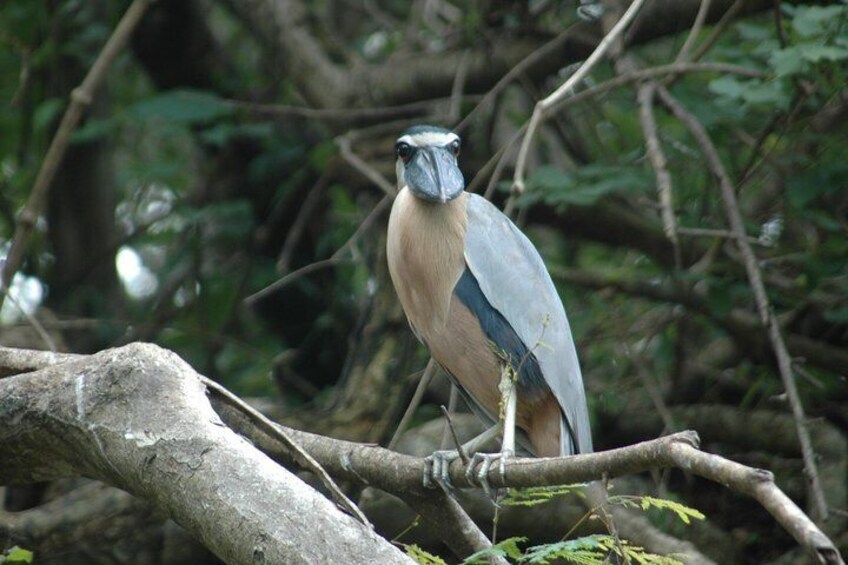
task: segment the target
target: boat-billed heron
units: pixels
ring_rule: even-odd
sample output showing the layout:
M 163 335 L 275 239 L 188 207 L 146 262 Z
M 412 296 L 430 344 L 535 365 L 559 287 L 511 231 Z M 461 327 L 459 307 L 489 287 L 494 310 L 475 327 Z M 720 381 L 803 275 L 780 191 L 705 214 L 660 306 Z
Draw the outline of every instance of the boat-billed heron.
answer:
M 548 457 L 592 452 L 592 443 L 586 401 L 579 363 L 565 311 L 539 253 L 525 235 L 504 214 L 484 198 L 464 191 L 465 183 L 457 162 L 461 143 L 459 135 L 435 126 L 415 126 L 405 131 L 395 143 L 398 192 L 392 208 L 388 228 L 387 255 L 391 278 L 413 332 L 447 373 L 473 411 L 495 430 L 503 423 L 502 451 L 495 455 L 480 455 L 468 469 L 470 479 L 476 464 L 483 460 L 477 478 L 484 485 L 492 461 L 505 459 L 514 454 L 516 434 L 520 444 L 537 457 Z M 438 451 L 428 459 L 425 482 L 431 477 L 444 485 L 451 456 Z

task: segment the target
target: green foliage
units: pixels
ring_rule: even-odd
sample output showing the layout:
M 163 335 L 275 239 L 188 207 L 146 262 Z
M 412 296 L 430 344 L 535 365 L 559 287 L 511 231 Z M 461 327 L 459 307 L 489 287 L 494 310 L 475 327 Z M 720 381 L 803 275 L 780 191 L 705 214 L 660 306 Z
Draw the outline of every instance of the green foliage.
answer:
M 0 554 L 0 565 L 16 565 L 32 563 L 34 557 L 33 552 L 26 549 L 21 548 L 17 546 L 14 546 Z
M 507 557 L 520 563 L 546 564 L 556 560 L 562 560 L 580 565 L 600 565 L 608 562 L 611 553 L 631 562 L 646 565 L 680 565 L 680 561 L 671 556 L 663 556 L 650 553 L 643 548 L 609 535 L 598 534 L 549 544 L 531 546 L 524 551 L 518 546 L 528 539 L 520 537 L 509 538 L 484 551 L 476 553 L 465 560 L 464 565 L 482 563 L 490 556 Z M 608 497 L 608 503 L 645 511 L 652 509 L 673 513 L 684 525 L 690 525 L 692 519 L 703 520 L 705 516 L 699 511 L 675 501 L 648 496 L 635 496 L 620 495 Z M 509 489 L 508 496 L 500 502 L 505 506 L 534 506 L 566 494 L 581 494 L 585 485 L 578 484 L 565 486 L 522 489 Z
M 466 558 L 461 565 L 483 565 L 489 563 L 491 557 L 509 558 L 515 560 L 522 559 L 523 553 L 518 545 L 525 542 L 529 539 L 525 537 L 512 537 L 501 541 L 484 550 L 479 551 Z
M 445 561 L 439 557 L 424 550 L 415 544 L 401 544 L 408 556 L 410 557 L 420 565 L 447 565 L 446 561 Z
M 633 563 L 637 563 L 641 565 L 683 565 L 680 561 L 672 557 L 653 554 L 645 551 L 643 547 L 632 545 L 623 540 L 618 540 L 612 535 L 593 535 L 571 540 L 550 544 L 530 547 L 521 560 L 522 563 L 538 564 L 543 565 L 559 560 L 578 565 L 602 565 L 608 563 L 610 554 L 616 555 Z
M 630 194 L 648 189 L 653 184 L 642 168 L 628 168 L 599 164 L 590 164 L 571 172 L 562 171 L 552 166 L 540 166 L 527 179 L 527 190 L 521 201 L 522 206 L 541 202 L 559 208 L 571 206 L 588 206 L 594 204 L 603 197 L 613 194 Z
M 690 525 L 693 518 L 699 520 L 705 519 L 704 513 L 675 501 L 647 496 L 634 496 L 618 495 L 609 497 L 609 503 L 616 504 L 630 508 L 638 508 L 644 511 L 651 509 L 655 509 L 673 512 L 685 525 Z
M 199 91 L 179 89 L 154 95 L 130 105 L 126 108 L 125 113 L 128 118 L 143 121 L 154 119 L 181 124 L 193 124 L 206 123 L 230 115 L 235 111 L 232 107 L 224 103 L 217 97 L 211 94 Z
M 582 483 L 576 484 L 545 487 L 534 487 L 518 489 L 516 488 L 509 488 L 505 497 L 499 501 L 504 506 L 519 506 L 530 507 L 545 503 L 557 497 L 574 494 L 583 497 L 584 495 L 583 491 L 586 485 Z
M 753 52 L 759 56 L 759 62 L 772 77 L 765 79 L 752 78 L 744 79 L 729 74 L 710 81 L 709 90 L 727 100 L 738 102 L 754 107 L 788 109 L 792 99 L 794 87 L 792 80 L 806 75 L 811 79 L 814 74 L 817 82 L 832 83 L 832 76 L 844 76 L 848 59 L 848 39 L 843 32 L 848 16 L 848 6 L 793 6 L 783 5 L 783 10 L 790 18 L 790 44 L 782 47 L 775 42 L 765 28 L 747 24 L 740 24 L 739 31 L 744 37 L 760 44 Z

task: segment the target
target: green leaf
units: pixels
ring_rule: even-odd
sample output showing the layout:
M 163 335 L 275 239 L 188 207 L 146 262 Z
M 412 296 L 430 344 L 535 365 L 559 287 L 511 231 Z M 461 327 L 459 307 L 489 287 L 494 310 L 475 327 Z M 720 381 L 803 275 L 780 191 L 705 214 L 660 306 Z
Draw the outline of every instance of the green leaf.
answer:
M 848 48 L 814 44 L 802 44 L 798 46 L 804 59 L 814 63 L 824 60 L 837 61 L 848 59 Z
M 32 563 L 34 555 L 32 551 L 14 545 L 13 547 L 5 551 L 4 554 L 0 554 L 0 564 L 6 565 L 10 565 L 28 563 Z
M 697 510 L 675 501 L 647 496 L 611 496 L 609 499 L 610 503 L 632 508 L 639 508 L 644 511 L 652 508 L 662 510 L 667 510 L 675 513 L 681 521 L 688 525 L 691 523 L 691 517 L 702 521 L 705 517 L 704 514 Z
M 761 25 L 756 25 L 744 22 L 739 22 L 735 27 L 740 36 L 744 39 L 759 42 L 770 39 L 773 31 Z
M 842 324 L 848 323 L 848 306 L 844 306 L 842 307 L 834 308 L 826 310 L 823 315 L 824 315 L 825 320 L 835 323 Z
M 773 80 L 769 81 L 763 81 L 756 79 L 741 81 L 735 77 L 723 76 L 710 82 L 708 89 L 718 95 L 753 105 L 761 105 L 776 106 L 780 108 L 787 108 L 790 99 L 785 90 L 785 85 L 780 81 Z
M 819 6 L 799 7 L 796 11 L 791 24 L 793 30 L 803 37 L 810 37 L 820 33 L 825 29 L 828 24 L 846 16 L 846 6 L 842 5 L 836 5 L 832 6 Z
M 789 202 L 792 206 L 801 209 L 809 208 L 813 203 L 823 196 L 844 190 L 845 180 L 848 176 L 848 163 L 838 163 L 828 167 L 820 166 L 812 167 L 787 179 L 786 184 L 787 190 L 786 194 Z
M 407 555 L 421 565 L 448 565 L 443 559 L 424 550 L 415 544 L 401 544 Z
M 251 123 L 238 125 L 230 123 L 224 122 L 205 129 L 201 132 L 201 137 L 204 142 L 214 147 L 222 147 L 233 138 L 248 139 L 261 139 L 270 137 L 273 133 L 273 126 L 269 123 Z
M 719 283 L 709 285 L 707 293 L 707 300 L 712 311 L 719 317 L 723 317 L 729 314 L 733 307 L 733 301 L 728 288 L 724 285 Z
M 156 119 L 188 125 L 208 122 L 232 114 L 234 109 L 215 96 L 200 91 L 184 90 L 175 90 L 165 92 L 138 102 L 130 106 L 126 111 L 128 116 L 141 121 Z
M 581 565 L 599 565 L 603 563 L 608 552 L 615 543 L 614 538 L 608 535 L 592 535 L 572 540 L 530 547 L 525 554 L 524 561 L 536 564 L 547 564 L 556 559 L 564 559 L 569 562 Z
M 708 88 L 712 93 L 734 99 L 741 99 L 743 96 L 745 88 L 744 84 L 737 78 L 729 75 L 726 75 L 713 80 L 709 83 Z
M 848 48 L 839 46 L 831 46 L 814 43 L 803 43 L 774 51 L 769 58 L 769 62 L 778 77 L 789 76 L 807 71 L 811 63 L 816 64 L 826 60 L 836 62 L 848 59 Z
M 117 120 L 110 118 L 101 119 L 95 118 L 89 118 L 83 126 L 74 131 L 71 138 L 72 142 L 77 143 L 92 141 L 103 138 L 115 131 L 118 125 Z
M 40 103 L 34 112 L 33 117 L 33 125 L 35 130 L 43 131 L 52 125 L 54 121 L 65 106 L 64 100 L 57 98 L 50 98 Z
M 477 565 L 489 563 L 491 557 L 495 557 L 510 558 L 517 561 L 524 554 L 518 546 L 519 543 L 526 542 L 528 538 L 524 537 L 512 537 L 501 541 L 486 549 L 474 553 L 463 561 L 461 565 Z
M 334 141 L 327 141 L 325 142 L 316 144 L 309 152 L 309 162 L 311 167 L 316 171 L 323 171 L 326 167 L 331 157 L 338 153 L 338 149 Z
M 533 487 L 520 489 L 508 488 L 507 496 L 501 500 L 501 504 L 505 506 L 523 506 L 527 507 L 534 506 L 547 502 L 557 497 L 572 494 L 583 496 L 584 483 L 565 485 L 547 487 Z
M 570 205 L 589 206 L 608 194 L 630 192 L 646 189 L 650 184 L 642 170 L 618 166 L 594 165 L 587 165 L 573 172 L 565 172 L 551 166 L 540 166 L 527 180 L 527 187 L 525 203 L 541 200 L 549 204 L 562 207 Z

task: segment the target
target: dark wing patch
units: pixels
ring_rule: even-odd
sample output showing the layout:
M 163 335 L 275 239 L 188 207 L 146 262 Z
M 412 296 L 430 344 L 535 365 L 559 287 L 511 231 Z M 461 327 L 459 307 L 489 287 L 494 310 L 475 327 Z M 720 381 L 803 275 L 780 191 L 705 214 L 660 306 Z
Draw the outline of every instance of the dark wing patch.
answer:
M 518 374 L 519 390 L 530 399 L 549 391 L 549 387 L 544 379 L 536 356 L 530 351 L 500 312 L 493 307 L 486 298 L 473 274 L 466 267 L 454 290 L 457 297 L 477 318 L 485 335 L 492 343 L 498 355 L 507 359 Z

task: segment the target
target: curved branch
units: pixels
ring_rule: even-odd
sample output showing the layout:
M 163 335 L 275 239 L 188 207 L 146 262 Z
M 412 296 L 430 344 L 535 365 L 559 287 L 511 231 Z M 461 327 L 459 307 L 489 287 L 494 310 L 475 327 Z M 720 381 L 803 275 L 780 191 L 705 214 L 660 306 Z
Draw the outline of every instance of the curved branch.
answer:
M 805 471 L 808 475 L 817 515 L 826 520 L 829 512 L 821 486 L 804 410 L 797 388 L 792 368 L 792 363 L 782 331 L 767 295 L 758 261 L 749 242 L 733 184 L 726 171 L 716 148 L 703 125 L 662 86 L 656 91 L 664 104 L 689 130 L 700 147 L 710 171 L 718 183 L 728 222 L 742 256 L 748 280 L 754 296 L 762 327 L 766 329 L 795 421 L 805 466 Z
M 368 105 L 396 105 L 423 99 L 450 96 L 458 68 L 467 63 L 466 92 L 475 93 L 487 91 L 527 57 L 543 47 L 543 40 L 520 38 L 502 38 L 497 42 L 446 53 L 418 53 L 406 56 L 396 55 L 381 63 L 353 65 L 349 70 L 334 62 L 310 29 L 305 4 L 300 0 L 228 0 L 229 6 L 264 42 L 286 68 L 286 76 L 292 80 L 308 102 L 319 108 L 341 108 Z M 628 43 L 643 43 L 687 29 L 700 8 L 700 0 L 654 0 L 643 12 L 628 39 Z M 525 68 L 529 77 L 545 76 L 588 56 L 601 38 L 596 36 L 593 24 L 583 23 L 574 26 L 573 31 L 563 38 L 562 47 L 550 56 L 535 59 Z M 706 18 L 706 22 L 714 22 L 733 4 L 732 0 L 714 0 Z M 772 0 L 749 0 L 744 8 L 746 12 L 769 9 Z
M 75 361 L 32 374 L 0 380 L 0 399 L 14 407 L 0 414 L 0 440 L 8 441 L 11 448 L 0 453 L 6 464 L 0 466 L 0 480 L 30 480 L 67 475 L 78 470 L 137 488 L 142 487 L 140 494 L 172 512 L 189 512 L 187 496 L 194 501 L 208 498 L 209 491 L 184 488 L 195 483 L 194 476 L 159 493 L 148 485 L 134 485 L 121 474 L 119 468 L 135 475 L 139 469 L 155 469 L 155 460 L 135 459 L 132 466 L 115 467 L 125 462 L 119 450 L 110 445 L 107 451 L 91 449 L 95 456 L 73 448 L 73 443 L 54 446 L 47 425 L 29 431 L 37 436 L 38 450 L 9 423 L 20 419 L 27 409 L 46 411 L 54 418 L 65 413 L 66 424 L 74 422 L 74 399 L 81 398 L 68 389 L 87 375 L 101 375 L 101 386 L 132 389 L 140 405 L 133 414 L 159 414 L 164 404 L 190 416 L 191 426 L 211 427 L 218 434 L 233 434 L 215 423 L 219 420 L 201 394 L 200 406 L 186 404 L 185 398 L 174 406 L 174 385 L 181 392 L 201 389 L 195 374 L 175 356 L 148 345 L 133 345 L 97 354 L 82 362 Z M 489 480 L 493 487 L 522 487 L 567 484 L 642 472 L 652 469 L 677 467 L 755 498 L 820 564 L 844 565 L 835 544 L 774 484 L 772 474 L 699 451 L 697 433 L 687 431 L 599 453 L 559 458 L 528 459 L 518 458 L 507 461 L 505 476 L 491 472 Z M 280 426 L 335 478 L 372 486 L 410 501 L 433 496 L 422 484 L 423 460 L 374 446 L 338 440 Z M 214 406 L 224 421 L 273 459 L 288 465 L 294 464 L 289 448 L 259 428 L 244 414 L 220 396 Z M 0 372 L 4 366 L 47 366 L 61 362 L 62 355 L 0 348 Z M 155 420 L 151 429 L 137 427 L 140 437 L 131 436 L 137 444 L 156 437 L 153 449 L 170 434 L 179 436 L 191 432 L 185 421 L 172 422 Z M 204 474 L 209 470 L 204 461 L 216 451 L 197 451 L 197 446 L 181 459 L 170 461 L 169 469 L 180 477 L 189 472 Z M 240 466 L 238 473 L 284 474 L 279 469 L 260 462 L 251 448 L 242 454 L 253 467 Z M 118 361 L 120 354 L 150 354 L 146 361 L 169 359 L 168 365 L 149 367 L 135 375 L 136 363 Z M 40 406 L 17 389 L 33 380 L 41 393 L 64 401 L 53 408 L 43 400 Z M 451 480 L 458 487 L 469 487 L 463 463 L 457 459 L 450 467 Z M 98 408 L 95 395 L 90 401 L 76 401 L 77 408 L 108 411 L 108 407 Z M 209 532 L 202 532 L 213 550 L 229 540 L 208 539 Z M 292 501 L 278 501 L 280 492 L 266 494 L 286 509 Z M 54 454 L 47 462 L 39 452 L 52 446 Z M 100 363 L 123 374 L 112 375 L 97 368 Z M 342 516 L 347 526 L 354 523 L 361 533 L 365 529 L 350 517 Z M 338 510 L 317 494 L 321 504 L 338 514 Z M 326 524 L 322 521 L 318 526 L 310 524 L 310 538 L 315 539 L 315 529 Z M 100 389 L 90 380 L 86 388 L 93 394 Z M 218 489 L 221 477 L 215 474 L 202 480 L 215 480 Z M 93 440 L 84 433 L 78 440 L 89 444 Z M 153 386 L 137 376 L 155 377 Z M 108 422 L 111 429 L 128 415 L 124 411 L 122 419 Z M 264 483 L 256 475 L 251 490 Z M 154 453 L 135 445 L 146 456 Z M 167 380 L 177 378 L 177 384 L 169 386 Z M 244 489 L 243 479 L 233 487 Z M 226 523 L 227 516 L 215 516 Z M 192 522 L 180 521 L 189 528 Z M 90 373 L 79 373 L 85 367 Z
M 80 475 L 101 480 L 147 500 L 178 522 L 225 562 L 234 564 L 332 562 L 340 552 L 353 562 L 410 563 L 400 551 L 283 468 L 279 466 L 222 423 L 210 405 L 205 388 L 195 372 L 176 355 L 151 345 L 134 344 L 83 358 L 29 353 L 27 360 L 19 359 L 13 366 L 45 360 L 42 370 L 0 379 L 0 471 L 0 483 L 27 482 Z M 0 362 L 19 356 L 14 350 L 1 349 Z

